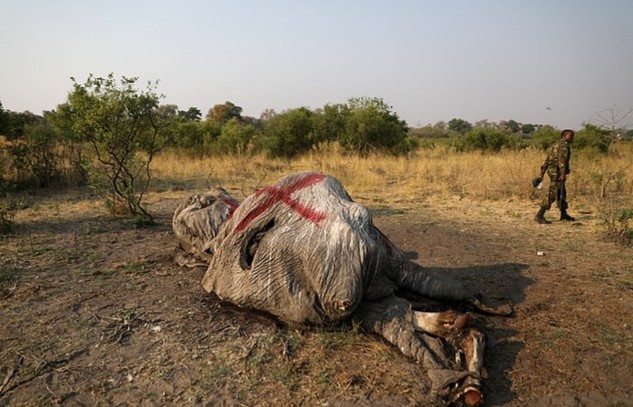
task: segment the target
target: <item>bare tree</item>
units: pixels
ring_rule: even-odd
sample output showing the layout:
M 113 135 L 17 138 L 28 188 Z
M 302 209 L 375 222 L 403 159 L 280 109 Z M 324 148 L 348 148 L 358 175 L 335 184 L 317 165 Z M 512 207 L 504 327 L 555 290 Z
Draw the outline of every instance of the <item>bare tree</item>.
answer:
M 614 107 L 602 110 L 596 113 L 591 121 L 600 126 L 607 128 L 610 132 L 611 142 L 620 139 L 623 135 L 624 131 L 622 131 L 629 123 L 633 118 L 633 106 L 624 112 L 614 106 Z

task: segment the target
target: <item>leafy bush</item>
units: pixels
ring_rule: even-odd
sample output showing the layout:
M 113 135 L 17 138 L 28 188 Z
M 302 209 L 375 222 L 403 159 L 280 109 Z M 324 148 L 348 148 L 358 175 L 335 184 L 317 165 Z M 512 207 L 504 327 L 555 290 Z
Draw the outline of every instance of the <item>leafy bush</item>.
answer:
M 624 245 L 630 245 L 633 241 L 633 208 L 629 208 L 627 209 L 621 209 L 614 211 L 603 213 L 603 218 L 607 228 L 607 232 L 612 239 L 617 242 Z
M 255 128 L 251 125 L 241 123 L 238 119 L 232 117 L 222 128 L 221 133 L 216 142 L 217 148 L 217 152 L 224 153 L 237 153 L 245 150 L 254 137 L 255 135 Z
M 476 127 L 465 135 L 456 141 L 458 149 L 462 151 L 467 151 L 478 150 L 498 152 L 503 148 L 512 145 L 511 137 L 493 128 L 484 128 Z
M 532 141 L 532 145 L 543 150 L 549 149 L 555 142 L 561 138 L 560 130 L 556 129 L 551 126 L 542 126 L 533 133 Z
M 6 234 L 12 232 L 12 224 L 11 220 L 12 214 L 9 207 L 5 204 L 3 199 L 7 192 L 8 188 L 8 184 L 4 178 L 5 169 L 4 164 L 5 160 L 0 166 L 0 234 Z
M 61 158 L 56 148 L 58 144 L 56 134 L 50 126 L 46 122 L 38 125 L 26 125 L 24 129 L 24 136 L 13 144 L 12 151 L 13 160 L 12 165 L 18 176 L 18 181 L 22 183 L 27 183 L 30 178 L 38 187 L 45 187 L 51 184 L 54 177 L 59 174 Z
M 307 108 L 302 107 L 295 109 L 289 110 L 274 116 L 266 122 L 263 140 L 263 147 L 272 157 L 285 157 L 290 158 L 307 151 L 313 146 L 314 132 L 313 112 Z
M 349 112 L 345 124 L 345 130 L 338 140 L 345 151 L 363 154 L 377 150 L 381 150 L 396 154 L 410 151 L 411 147 L 408 137 L 408 128 L 405 121 L 400 119 L 382 99 L 376 98 L 354 98 L 349 100 Z
M 611 144 L 611 136 L 610 131 L 601 127 L 591 124 L 585 124 L 583 129 L 577 132 L 574 141 L 575 148 L 580 149 L 592 149 L 601 153 L 607 153 Z
M 11 214 L 7 208 L 5 208 L 1 203 L 0 206 L 0 235 L 11 233 L 13 229 L 13 224 L 10 218 L 11 218 Z
M 313 118 L 314 124 L 314 144 L 325 143 L 335 141 L 345 132 L 346 125 L 350 112 L 349 107 L 344 104 L 326 104 L 323 108 L 316 111 Z
M 144 194 L 151 181 L 150 164 L 154 156 L 164 145 L 162 130 L 164 125 L 156 110 L 160 98 L 154 91 L 156 84 L 149 83 L 146 91 L 138 91 L 135 86 L 137 79 L 122 77 L 118 84 L 111 73 L 107 78 L 97 78 L 90 75 L 85 84 L 79 84 L 74 80 L 73 91 L 69 94 L 67 104 L 60 106 L 60 115 L 65 115 L 73 134 L 92 147 L 94 154 L 94 161 L 88 168 L 89 182 L 104 198 L 106 205 L 113 214 L 126 214 L 151 220 L 152 218 L 142 203 Z
M 456 132 L 461 134 L 465 134 L 469 132 L 473 129 L 473 127 L 471 123 L 463 119 L 455 118 L 452 119 L 448 121 L 448 129 Z

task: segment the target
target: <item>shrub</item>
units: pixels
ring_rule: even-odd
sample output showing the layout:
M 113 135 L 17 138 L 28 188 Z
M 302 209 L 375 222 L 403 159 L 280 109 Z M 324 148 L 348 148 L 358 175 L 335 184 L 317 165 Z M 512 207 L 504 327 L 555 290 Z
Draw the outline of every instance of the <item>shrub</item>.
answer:
M 457 146 L 460 150 L 465 151 L 480 150 L 498 152 L 503 148 L 511 145 L 511 140 L 509 136 L 493 128 L 483 128 L 477 127 L 462 137 L 457 140 Z
M 541 127 L 534 132 L 532 139 L 532 144 L 536 147 L 545 150 L 547 149 L 561 137 L 560 131 L 556 129 L 551 126 L 546 126 Z
M 23 138 L 13 143 L 11 153 L 13 158 L 12 165 L 15 171 L 18 175 L 18 182 L 23 183 L 30 183 L 30 181 L 40 187 L 45 187 L 51 184 L 54 177 L 59 174 L 61 158 L 56 148 L 58 144 L 56 135 L 52 128 L 46 123 L 35 125 L 25 125 L 24 132 Z
M 12 232 L 12 222 L 11 220 L 12 214 L 10 210 L 4 203 L 3 199 L 7 193 L 8 187 L 8 183 L 5 181 L 4 176 L 5 168 L 3 163 L 0 166 L 0 234 L 6 234 Z
M 152 218 L 143 205 L 143 196 L 151 181 L 150 165 L 154 155 L 163 147 L 163 123 L 156 110 L 160 98 L 154 91 L 155 84 L 149 83 L 146 91 L 138 91 L 135 86 L 137 79 L 122 77 L 118 84 L 111 73 L 107 78 L 95 78 L 91 74 L 85 84 L 79 84 L 74 80 L 73 91 L 69 94 L 67 103 L 60 108 L 60 112 L 67 115 L 73 133 L 92 147 L 94 154 L 94 161 L 88 168 L 89 182 L 102 195 L 109 210 L 116 215 L 126 214 L 135 217 Z
M 265 129 L 265 134 L 263 140 L 263 148 L 273 157 L 282 157 L 291 158 L 309 150 L 313 144 L 313 133 L 314 129 L 313 112 L 307 108 L 302 107 L 295 109 L 289 110 L 274 116 L 266 122 Z
M 218 152 L 223 153 L 237 153 L 245 150 L 254 137 L 255 135 L 255 128 L 251 125 L 241 123 L 238 119 L 232 117 L 222 128 L 221 133 L 216 142 Z
M 610 131 L 601 127 L 591 124 L 585 124 L 583 129 L 577 132 L 574 142 L 575 149 L 592 149 L 601 153 L 608 153 L 612 141 Z
M 411 151 L 411 146 L 408 136 L 408 128 L 406 122 L 400 119 L 382 99 L 376 98 L 354 98 L 349 100 L 349 113 L 345 125 L 345 130 L 339 139 L 340 144 L 345 151 L 363 154 L 373 151 L 384 151 L 395 154 Z
M 633 241 L 633 208 L 627 208 L 607 212 L 603 212 L 603 219 L 606 225 L 608 235 L 616 242 L 625 245 L 630 245 Z

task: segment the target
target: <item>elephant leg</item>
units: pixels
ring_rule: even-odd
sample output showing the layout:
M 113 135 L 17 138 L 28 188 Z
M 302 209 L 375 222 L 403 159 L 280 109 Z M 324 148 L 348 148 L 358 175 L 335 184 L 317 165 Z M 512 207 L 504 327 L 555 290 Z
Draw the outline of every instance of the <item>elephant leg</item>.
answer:
M 480 404 L 483 400 L 483 396 L 480 390 L 481 386 L 480 378 L 482 374 L 485 343 L 485 334 L 475 329 L 464 330 L 469 321 L 468 315 L 449 310 L 442 312 L 428 312 L 412 311 L 412 322 L 415 330 L 442 337 L 449 341 L 455 347 L 455 360 L 458 366 L 474 374 L 465 378 L 456 397 L 463 397 L 467 405 L 472 406 Z
M 475 373 L 458 366 L 455 362 L 453 355 L 447 355 L 446 342 L 438 337 L 416 331 L 414 323 L 415 318 L 408 301 L 395 296 L 391 296 L 381 300 L 373 302 L 365 301 L 361 303 L 354 313 L 354 320 L 360 323 L 362 328 L 379 335 L 398 348 L 405 356 L 415 359 L 427 373 L 432 385 L 431 390 L 433 397 L 438 397 L 451 402 L 474 400 L 474 397 L 467 399 L 465 390 L 476 391 L 481 395 L 478 385 L 479 375 Z M 482 401 L 478 401 L 474 404 L 468 404 L 472 406 L 477 405 Z M 466 387 L 466 382 L 474 384 Z M 483 396 L 478 399 L 483 401 Z

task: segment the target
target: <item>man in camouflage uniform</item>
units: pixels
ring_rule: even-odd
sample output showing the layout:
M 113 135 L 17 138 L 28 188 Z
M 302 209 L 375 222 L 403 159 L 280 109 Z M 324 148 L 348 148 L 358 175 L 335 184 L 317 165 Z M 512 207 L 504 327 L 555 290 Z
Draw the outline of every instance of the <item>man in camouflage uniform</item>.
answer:
M 552 223 L 544 218 L 545 212 L 550 209 L 553 202 L 556 201 L 561 213 L 560 220 L 571 221 L 576 220 L 567 213 L 568 204 L 566 198 L 566 191 L 565 184 L 567 176 L 570 172 L 569 164 L 571 152 L 570 145 L 573 141 L 575 134 L 571 129 L 566 129 L 561 132 L 561 139 L 554 144 L 550 149 L 547 157 L 541 167 L 540 179 L 542 179 L 547 171 L 550 178 L 550 184 L 547 196 L 543 198 L 540 209 L 535 218 L 536 221 L 541 224 L 548 224 Z

